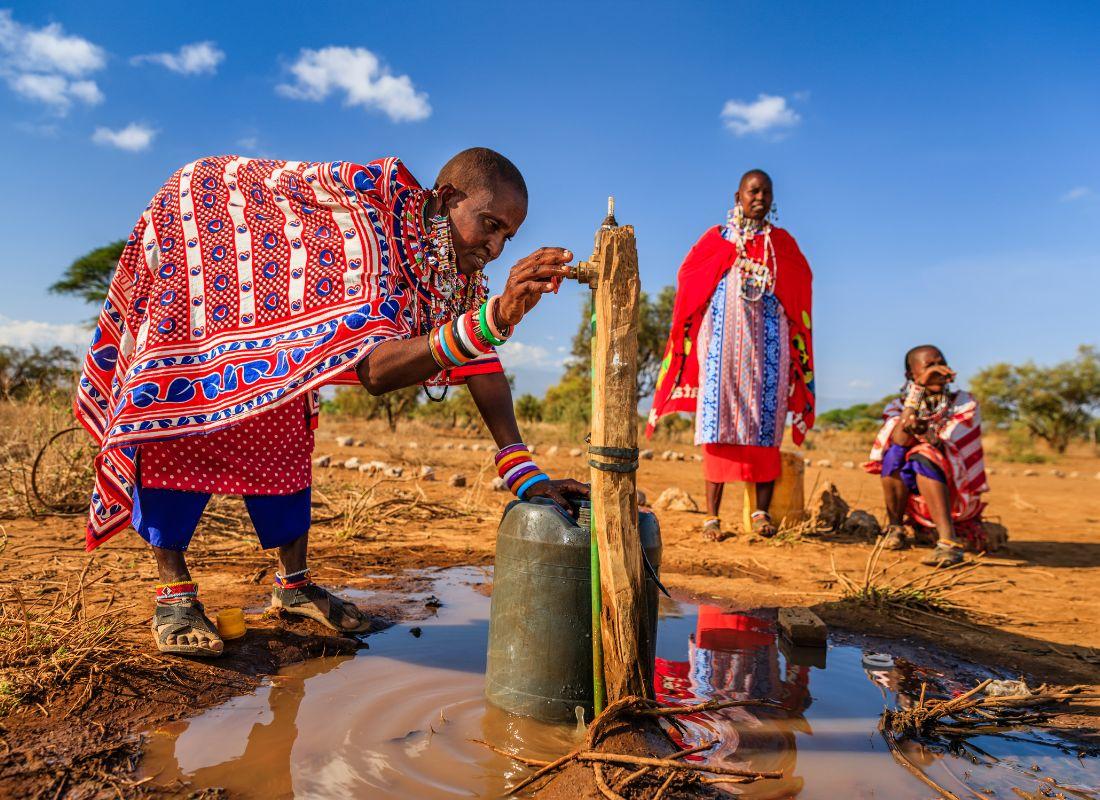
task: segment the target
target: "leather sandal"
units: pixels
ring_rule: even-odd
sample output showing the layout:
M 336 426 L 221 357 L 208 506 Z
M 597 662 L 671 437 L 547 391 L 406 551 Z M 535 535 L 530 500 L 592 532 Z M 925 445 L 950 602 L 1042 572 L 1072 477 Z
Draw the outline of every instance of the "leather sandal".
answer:
M 778 532 L 778 530 L 772 521 L 769 514 L 763 511 L 752 512 L 751 519 L 752 532 L 756 535 L 766 538 L 773 538 Z
M 339 633 L 350 634 L 365 633 L 371 629 L 372 621 L 354 604 L 342 599 L 313 583 L 296 588 L 288 589 L 277 585 L 273 588 L 271 605 L 272 609 L 281 609 L 289 614 L 309 618 Z M 358 620 L 358 624 L 353 627 L 344 627 L 341 623 L 347 617 Z M 316 605 L 317 600 L 328 600 L 327 613 L 320 610 Z
M 216 627 L 204 613 L 202 602 L 194 601 L 169 604 L 157 603 L 153 617 L 152 629 L 157 648 L 161 653 L 210 657 L 217 657 L 223 654 L 224 642 L 218 634 Z M 204 645 L 166 642 L 169 636 L 179 636 L 193 631 L 200 631 L 211 635 L 212 641 Z

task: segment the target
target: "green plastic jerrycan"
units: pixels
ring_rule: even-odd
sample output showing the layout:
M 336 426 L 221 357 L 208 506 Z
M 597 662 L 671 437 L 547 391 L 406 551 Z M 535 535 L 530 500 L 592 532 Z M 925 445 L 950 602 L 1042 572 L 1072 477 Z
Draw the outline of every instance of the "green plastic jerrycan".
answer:
M 578 705 L 590 718 L 593 707 L 589 530 L 587 526 L 587 509 L 582 509 L 583 528 L 545 497 L 528 502 L 514 501 L 507 506 L 498 530 L 491 607 L 485 695 L 490 703 L 508 712 L 548 722 L 574 722 Z M 658 519 L 650 512 L 639 512 L 639 534 L 649 562 L 659 575 L 662 545 Z M 656 583 L 647 573 L 648 623 L 648 660 L 653 660 L 658 604 Z

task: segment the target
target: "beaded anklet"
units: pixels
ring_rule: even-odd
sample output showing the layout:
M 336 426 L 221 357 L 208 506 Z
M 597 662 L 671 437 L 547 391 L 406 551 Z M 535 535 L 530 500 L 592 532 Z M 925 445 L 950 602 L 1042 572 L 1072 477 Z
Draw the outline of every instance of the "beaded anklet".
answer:
M 286 590 L 301 588 L 312 583 L 311 571 L 308 568 L 284 575 L 278 572 L 275 573 L 275 582 L 278 587 Z
M 510 491 L 522 500 L 527 500 L 526 494 L 530 488 L 539 483 L 549 481 L 549 477 L 536 465 L 526 444 L 520 442 L 501 449 L 496 455 L 495 460 L 500 477 L 505 481 Z
M 174 604 L 184 600 L 192 600 L 197 598 L 198 592 L 198 583 L 193 581 L 181 581 L 157 585 L 155 591 L 156 603 L 165 605 Z

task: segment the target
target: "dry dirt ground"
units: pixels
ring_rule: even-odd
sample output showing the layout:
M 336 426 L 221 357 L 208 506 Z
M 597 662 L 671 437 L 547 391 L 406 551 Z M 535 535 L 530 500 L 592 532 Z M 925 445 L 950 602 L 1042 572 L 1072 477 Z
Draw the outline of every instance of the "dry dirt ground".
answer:
M 284 663 L 356 647 L 316 626 L 262 614 L 274 570 L 273 558 L 257 548 L 238 500 L 216 501 L 192 549 L 192 567 L 209 612 L 236 605 L 247 609 L 251 634 L 214 662 L 158 657 L 148 630 L 155 573 L 152 560 L 135 533 L 122 534 L 90 556 L 83 551 L 82 519 L 62 516 L 0 520 L 0 569 L 3 575 L 6 629 L 0 675 L 0 797 L 130 797 L 149 789 L 131 779 L 140 748 L 139 733 L 247 690 Z M 872 544 L 844 538 L 782 536 L 769 542 L 740 534 L 716 544 L 701 540 L 702 513 L 659 511 L 664 541 L 662 576 L 672 589 L 745 607 L 811 606 L 833 627 L 929 641 L 971 659 L 1024 674 L 1037 681 L 1100 684 L 1100 459 L 1081 452 L 1038 467 L 992 461 L 989 515 L 1010 531 L 1008 550 L 982 560 L 981 579 L 1002 582 L 955 597 L 970 613 L 956 620 L 917 614 L 891 615 L 841 602 L 833 565 L 846 575 L 862 576 Z M 487 437 L 409 425 L 394 434 L 377 425 L 327 418 L 319 431 L 316 455 L 329 455 L 333 466 L 315 469 L 315 526 L 311 538 L 314 576 L 327 586 L 395 587 L 414 581 L 402 569 L 492 563 L 496 523 L 510 496 L 491 488 L 493 450 Z M 876 479 L 853 467 L 866 458 L 866 437 L 818 435 L 806 457 L 832 466 L 807 468 L 806 489 L 832 481 L 852 506 L 884 515 Z M 643 460 L 638 480 L 651 502 L 668 486 L 678 486 L 702 502 L 703 482 L 693 447 L 664 443 L 654 449 L 684 452 L 686 461 Z M 586 460 L 569 452 L 582 444 L 552 430 L 536 428 L 529 434 L 541 465 L 555 477 L 587 478 Z M 401 477 L 372 475 L 341 466 L 352 457 L 404 467 Z M 416 607 L 394 605 L 369 609 L 381 625 L 419 613 Z M 729 490 L 723 518 L 740 519 L 740 493 Z M 922 550 L 901 552 L 898 569 L 917 563 Z M 19 664 L 12 655 L 35 649 L 48 654 Z M 455 489 L 448 480 L 457 473 L 466 476 L 468 486 Z M 418 478 L 422 465 L 434 468 L 434 481 Z M 1075 721 L 1095 733 L 1095 718 Z M 364 444 L 338 445 L 341 435 Z

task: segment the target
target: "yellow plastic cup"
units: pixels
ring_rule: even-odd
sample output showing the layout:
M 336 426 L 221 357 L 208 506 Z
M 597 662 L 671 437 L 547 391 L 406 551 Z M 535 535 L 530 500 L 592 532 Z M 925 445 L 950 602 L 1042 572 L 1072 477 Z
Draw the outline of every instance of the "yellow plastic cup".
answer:
M 229 608 L 218 613 L 216 619 L 216 623 L 219 635 L 225 640 L 230 640 L 239 638 L 245 635 L 246 631 L 246 626 L 242 608 Z

